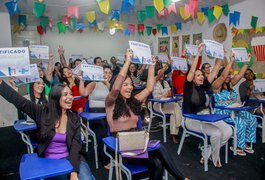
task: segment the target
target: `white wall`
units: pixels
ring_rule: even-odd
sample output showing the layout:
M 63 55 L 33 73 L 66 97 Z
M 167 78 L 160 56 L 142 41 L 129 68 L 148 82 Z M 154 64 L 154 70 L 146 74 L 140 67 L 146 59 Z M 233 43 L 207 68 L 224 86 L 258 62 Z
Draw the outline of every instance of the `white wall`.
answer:
M 1 13 L 0 11 L 0 22 L 1 26 L 0 41 L 0 47 L 11 47 L 12 45 L 11 32 L 10 21 L 10 17 L 8 13 Z

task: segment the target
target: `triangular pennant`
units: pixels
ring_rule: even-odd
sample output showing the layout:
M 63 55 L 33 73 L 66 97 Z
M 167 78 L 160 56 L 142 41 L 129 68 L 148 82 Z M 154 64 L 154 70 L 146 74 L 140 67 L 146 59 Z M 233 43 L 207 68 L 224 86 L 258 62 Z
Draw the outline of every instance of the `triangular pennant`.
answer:
M 96 13 L 95 15 L 95 11 L 90 11 L 86 12 L 86 18 L 88 21 L 88 22 L 92 23 L 95 19 Z
M 152 31 L 152 27 L 150 26 L 146 26 L 146 32 L 148 36 L 150 36 Z
M 149 18 L 153 18 L 155 11 L 155 10 L 154 6 L 146 6 L 145 8 L 146 12 L 146 16 Z
M 135 30 L 135 25 L 133 24 L 128 24 L 128 29 L 130 33 L 133 33 Z
M 177 12 L 176 8 L 175 3 L 171 3 L 171 5 L 167 8 L 168 12 L 169 15 L 171 12 L 175 12 L 173 13 L 177 14 Z
M 154 4 L 154 6 L 158 12 L 161 12 L 164 8 L 164 2 L 161 0 L 153 0 Z
M 171 33 L 173 33 L 177 32 L 176 25 L 171 25 L 170 27 Z
M 34 13 L 36 17 L 40 17 L 45 11 L 46 7 L 46 4 L 42 3 L 35 2 L 34 5 L 33 9 L 33 13 Z
M 162 16 L 167 17 L 168 13 L 167 14 L 167 9 L 166 8 L 159 13 L 158 14 L 158 18 L 161 18 Z
M 163 26 L 162 29 L 162 35 L 166 34 L 167 36 L 168 34 L 168 30 L 167 26 Z
M 197 16 L 198 22 L 202 25 L 205 19 L 205 14 L 202 12 L 197 12 Z
M 160 32 L 162 25 L 163 24 L 157 24 L 157 31 Z
M 251 23 L 251 27 L 255 29 L 257 25 L 258 17 L 254 16 L 252 16 Z
M 213 13 L 216 19 L 219 19 L 222 14 L 222 7 L 215 5 L 214 8 L 214 12 Z
M 47 16 L 41 16 L 40 19 L 40 24 L 44 29 L 45 31 L 47 27 L 49 22 L 49 17 Z
M 146 11 L 144 10 L 139 10 L 141 11 L 137 11 L 137 14 L 138 20 L 141 24 L 142 23 L 145 21 L 146 17 Z
M 228 16 L 228 15 L 230 11 L 228 4 L 226 4 L 222 6 L 223 12 L 224 15 L 227 16 Z
M 77 20 L 79 17 L 79 7 L 77 6 L 69 6 L 67 9 L 67 16 L 70 17 L 73 15 L 73 17 L 74 15 Z
M 215 18 L 214 14 L 213 13 L 213 9 L 208 9 L 208 17 L 209 23 L 210 23 L 214 22 Z
M 155 36 L 157 33 L 157 29 L 152 29 L 152 34 Z
M 109 0 L 103 0 L 100 2 L 98 2 L 99 7 L 102 13 L 107 14 L 109 14 L 110 6 Z

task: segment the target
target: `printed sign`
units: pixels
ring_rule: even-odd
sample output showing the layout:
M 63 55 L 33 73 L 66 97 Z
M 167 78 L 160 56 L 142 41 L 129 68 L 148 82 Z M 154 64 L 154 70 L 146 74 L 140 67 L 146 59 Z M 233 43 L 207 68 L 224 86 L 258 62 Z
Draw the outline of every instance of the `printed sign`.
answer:
M 72 73 L 78 75 L 81 70 L 82 70 L 81 67 L 82 64 L 89 64 L 84 60 L 79 64 L 73 69 L 72 68 Z
M 31 45 L 29 46 L 30 52 L 30 58 L 33 59 L 49 59 L 49 48 L 48 46 L 36 45 Z
M 205 49 L 204 50 L 205 54 L 211 57 L 214 57 L 220 59 L 224 59 L 224 53 L 223 46 L 222 44 L 212 40 L 203 40 L 205 45 Z
M 131 63 L 142 64 L 152 64 L 151 50 L 149 45 L 139 42 L 133 41 L 129 41 L 129 44 L 130 48 L 133 52 L 134 56 Z
M 83 80 L 96 81 L 102 81 L 104 80 L 103 75 L 103 67 L 99 66 L 86 64 L 82 64 L 81 66 L 82 72 L 82 78 Z
M 187 55 L 195 56 L 198 52 L 198 46 L 196 45 L 192 45 L 188 44 L 185 46 Z
M 171 57 L 172 62 L 172 66 L 171 64 L 173 70 L 180 70 L 187 71 L 188 69 L 188 67 L 187 62 L 185 58 L 175 57 Z
M 254 92 L 258 93 L 256 92 L 265 92 L 265 79 L 258 79 L 254 80 L 254 87 L 255 85 Z
M 0 48 L 0 77 L 17 76 L 21 76 L 30 75 L 29 68 L 29 52 L 28 47 L 17 47 L 15 48 Z
M 168 59 L 168 55 L 164 53 L 160 53 L 156 56 L 158 57 L 158 61 L 162 62 L 163 63 L 167 63 Z
M 232 52 L 234 53 L 235 58 L 235 62 L 249 62 L 250 60 L 248 57 L 248 55 L 246 49 L 247 48 L 232 48 Z
M 36 82 L 40 81 L 39 73 L 38 69 L 37 64 L 30 64 L 30 75 L 28 76 L 23 76 L 17 77 L 15 81 L 17 86 L 28 83 Z

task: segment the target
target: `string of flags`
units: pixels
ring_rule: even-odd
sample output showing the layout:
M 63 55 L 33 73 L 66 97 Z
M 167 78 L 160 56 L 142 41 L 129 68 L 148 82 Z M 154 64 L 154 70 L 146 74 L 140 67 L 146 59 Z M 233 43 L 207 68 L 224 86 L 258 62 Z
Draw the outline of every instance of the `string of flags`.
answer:
M 158 18 L 167 17 L 171 14 L 177 15 L 178 13 L 184 22 L 185 21 L 191 18 L 193 19 L 197 18 L 198 23 L 202 25 L 208 17 L 208 22 L 212 23 L 216 20 L 220 19 L 221 15 L 229 16 L 229 25 L 239 26 L 241 13 L 237 11 L 231 12 L 230 11 L 228 4 L 222 5 L 223 6 L 216 5 L 212 7 L 204 7 L 199 10 L 198 5 L 198 0 L 191 0 L 186 4 L 177 8 L 175 3 L 170 0 L 153 0 L 153 6 L 146 6 L 136 12 L 138 21 L 137 30 L 140 35 L 144 35 L 144 30 L 149 37 L 151 34 L 155 35 L 161 30 L 162 35 L 167 35 L 170 33 L 175 33 L 180 30 L 182 30 L 182 22 L 177 22 L 173 25 L 165 26 L 161 24 L 157 24 L 157 27 L 153 27 L 143 24 L 147 18 L 152 19 L 156 14 Z M 67 9 L 67 14 L 62 16 L 61 20 L 57 21 L 58 33 L 65 33 L 68 28 L 71 31 L 77 31 L 81 33 L 84 31 L 85 27 L 92 28 L 97 32 L 102 31 L 106 28 L 106 23 L 103 21 L 97 21 L 97 13 L 94 11 L 87 11 L 85 14 L 85 19 L 87 20 L 87 24 L 84 23 L 82 17 L 80 18 L 78 6 L 69 6 Z M 104 14 L 110 14 L 110 18 L 108 24 L 110 29 L 120 30 L 124 31 L 124 35 L 129 36 L 135 32 L 135 26 L 128 24 L 126 28 L 121 20 L 121 14 L 126 14 L 130 17 L 131 12 L 135 5 L 135 0 L 122 0 L 121 6 L 120 10 L 116 9 L 111 9 L 109 0 L 96 0 L 100 10 Z M 38 0 L 34 3 L 33 10 L 33 14 L 39 19 L 40 23 L 37 29 L 40 35 L 46 32 L 47 27 L 52 28 L 53 22 L 52 18 L 48 16 L 45 16 L 46 5 L 43 0 Z M 13 33 L 20 32 L 26 29 L 27 23 L 27 15 L 21 15 L 17 0 L 11 0 L 11 1 L 4 3 L 10 15 L 18 14 L 18 23 L 13 26 Z M 249 33 L 258 32 L 263 32 L 263 29 L 257 28 L 258 17 L 252 16 L 250 24 L 252 29 Z

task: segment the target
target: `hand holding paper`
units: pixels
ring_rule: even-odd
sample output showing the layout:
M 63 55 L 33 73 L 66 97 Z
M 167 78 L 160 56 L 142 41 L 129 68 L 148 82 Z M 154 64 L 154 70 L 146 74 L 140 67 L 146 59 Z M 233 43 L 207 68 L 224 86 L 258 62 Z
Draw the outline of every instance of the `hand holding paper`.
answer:
M 59 45 L 59 47 L 58 52 L 60 56 L 63 55 L 64 55 L 64 50 L 62 45 Z
M 133 57 L 133 53 L 131 49 L 127 49 L 126 54 L 126 61 L 132 62 L 131 61 Z

